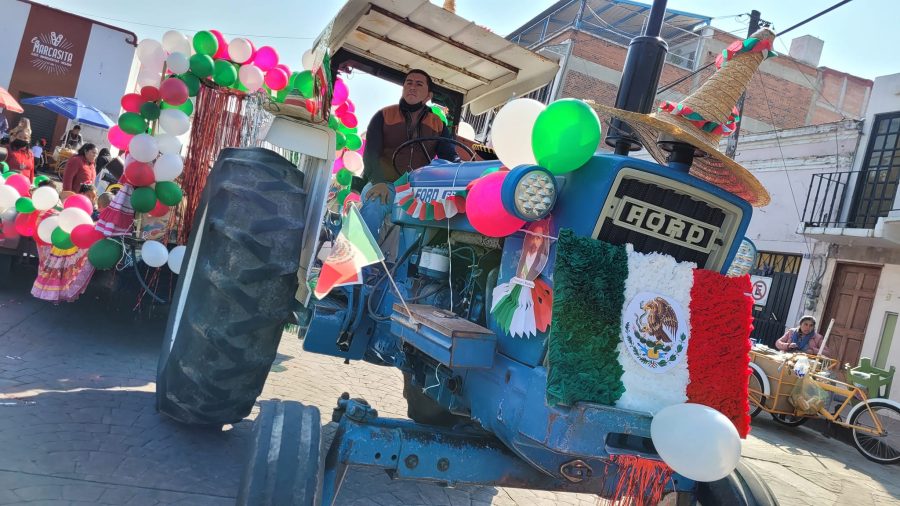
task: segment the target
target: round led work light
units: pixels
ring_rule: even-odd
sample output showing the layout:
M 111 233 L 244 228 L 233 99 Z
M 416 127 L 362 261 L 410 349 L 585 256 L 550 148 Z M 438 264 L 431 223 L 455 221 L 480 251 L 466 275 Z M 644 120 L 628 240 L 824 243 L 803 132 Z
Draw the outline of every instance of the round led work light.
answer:
M 539 220 L 547 216 L 554 206 L 558 195 L 557 183 L 554 176 L 548 170 L 536 165 L 520 165 L 508 173 L 504 180 L 501 192 L 502 201 L 505 209 L 518 218 L 529 222 Z

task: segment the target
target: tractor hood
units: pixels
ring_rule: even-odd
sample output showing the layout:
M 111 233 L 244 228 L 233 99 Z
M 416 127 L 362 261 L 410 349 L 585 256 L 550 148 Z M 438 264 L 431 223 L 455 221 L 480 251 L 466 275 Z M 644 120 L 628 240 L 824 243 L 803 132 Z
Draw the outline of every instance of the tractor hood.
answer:
M 534 53 L 476 24 L 425 0 L 349 0 L 319 37 L 314 45 L 319 61 L 327 48 L 332 56 L 342 49 L 404 74 L 410 69 L 419 68 L 429 73 L 438 85 L 460 94 L 472 113 L 479 114 L 550 83 L 558 71 L 558 63 Z

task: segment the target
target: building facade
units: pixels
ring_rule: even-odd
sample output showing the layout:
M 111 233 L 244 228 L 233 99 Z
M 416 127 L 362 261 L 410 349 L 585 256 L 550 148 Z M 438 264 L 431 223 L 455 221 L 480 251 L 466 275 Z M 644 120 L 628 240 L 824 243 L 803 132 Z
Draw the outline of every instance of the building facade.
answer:
M 73 97 L 104 112 L 111 118 L 117 118 L 120 108 L 119 100 L 136 74 L 133 61 L 138 37 L 132 32 L 26 0 L 0 0 L 3 23 L 0 37 L 0 85 L 8 90 L 17 100 L 46 95 Z M 46 139 L 52 147 L 64 135 L 70 123 L 67 119 L 40 107 L 24 105 L 25 114 L 32 122 L 33 140 Z M 107 144 L 104 130 L 83 125 L 82 133 L 87 142 Z M 18 123 L 19 115 L 4 111 L 11 125 Z

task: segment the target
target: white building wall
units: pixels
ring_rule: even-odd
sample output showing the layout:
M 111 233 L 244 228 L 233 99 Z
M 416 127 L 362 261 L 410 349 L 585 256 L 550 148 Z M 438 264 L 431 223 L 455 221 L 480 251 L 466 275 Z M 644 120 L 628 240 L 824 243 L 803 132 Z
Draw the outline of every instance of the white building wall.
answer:
M 30 10 L 32 5 L 16 0 L 0 0 L 0 49 L 0 87 L 9 88 L 20 45 Z

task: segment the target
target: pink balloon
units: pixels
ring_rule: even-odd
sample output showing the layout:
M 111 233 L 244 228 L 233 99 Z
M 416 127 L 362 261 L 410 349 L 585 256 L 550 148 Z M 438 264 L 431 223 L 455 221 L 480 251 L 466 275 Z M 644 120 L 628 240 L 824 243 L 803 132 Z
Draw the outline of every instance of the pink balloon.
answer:
M 20 174 L 14 174 L 6 179 L 6 185 L 7 185 L 15 189 L 21 196 L 26 197 L 30 197 L 29 188 L 30 190 L 31 182 L 27 177 Z
M 355 104 L 348 98 L 343 104 L 347 106 L 347 110 L 350 112 L 355 112 Z
M 265 73 L 265 82 L 272 90 L 277 91 L 286 87 L 289 80 L 289 75 L 279 68 L 273 68 Z
M 213 58 L 218 59 L 229 59 L 227 44 L 228 44 L 225 38 L 221 32 L 212 28 L 209 32 L 213 34 L 216 38 L 218 42 L 218 47 L 217 51 L 213 56 Z
M 282 70 L 289 76 L 290 76 L 292 72 L 290 68 L 285 64 L 281 63 L 279 63 L 273 68 L 277 68 Z
M 358 124 L 358 119 L 353 113 L 349 113 L 349 112 L 339 117 L 339 118 L 344 125 L 348 128 L 355 128 Z
M 113 146 L 121 150 L 127 149 L 130 142 L 134 135 L 124 132 L 117 124 L 108 131 L 108 139 Z
M 176 106 L 184 104 L 188 99 L 189 95 L 189 91 L 185 82 L 177 78 L 171 78 L 166 80 L 160 85 L 159 92 L 162 99 L 169 104 Z
M 275 67 L 278 63 L 279 57 L 277 51 L 273 48 L 269 46 L 263 46 L 258 48 L 252 62 L 258 67 L 265 72 Z
M 149 211 L 150 216 L 157 217 L 161 217 L 165 215 L 169 211 L 169 207 L 162 203 L 157 201 L 156 205 L 153 210 Z
M 84 195 L 80 194 L 76 194 L 68 197 L 65 199 L 63 206 L 64 209 L 73 208 L 77 208 L 82 210 L 89 214 L 93 213 L 93 206 L 89 198 Z
M 508 173 L 498 171 L 479 178 L 473 184 L 466 198 L 466 215 L 471 225 L 481 234 L 492 237 L 504 237 L 511 234 L 523 226 L 525 222 L 506 211 L 501 200 L 501 189 L 503 181 Z
M 157 87 L 153 86 L 145 86 L 141 88 L 140 95 L 144 101 L 150 102 L 154 102 L 160 99 L 159 91 Z
M 80 249 L 87 249 L 105 236 L 93 226 L 95 225 L 85 224 L 81 224 L 72 229 L 70 236 L 72 243 Z
M 140 94 L 134 93 L 130 93 L 123 96 L 120 102 L 123 109 L 128 112 L 136 113 L 140 114 L 140 108 L 146 101 Z
M 332 173 L 334 174 L 338 172 L 340 169 L 344 168 L 344 163 L 340 153 L 339 153 L 334 162 L 333 167 Z
M 332 102 L 333 105 L 340 105 L 344 103 L 347 99 L 349 95 L 349 91 L 346 85 L 342 79 L 336 79 L 333 87 Z

